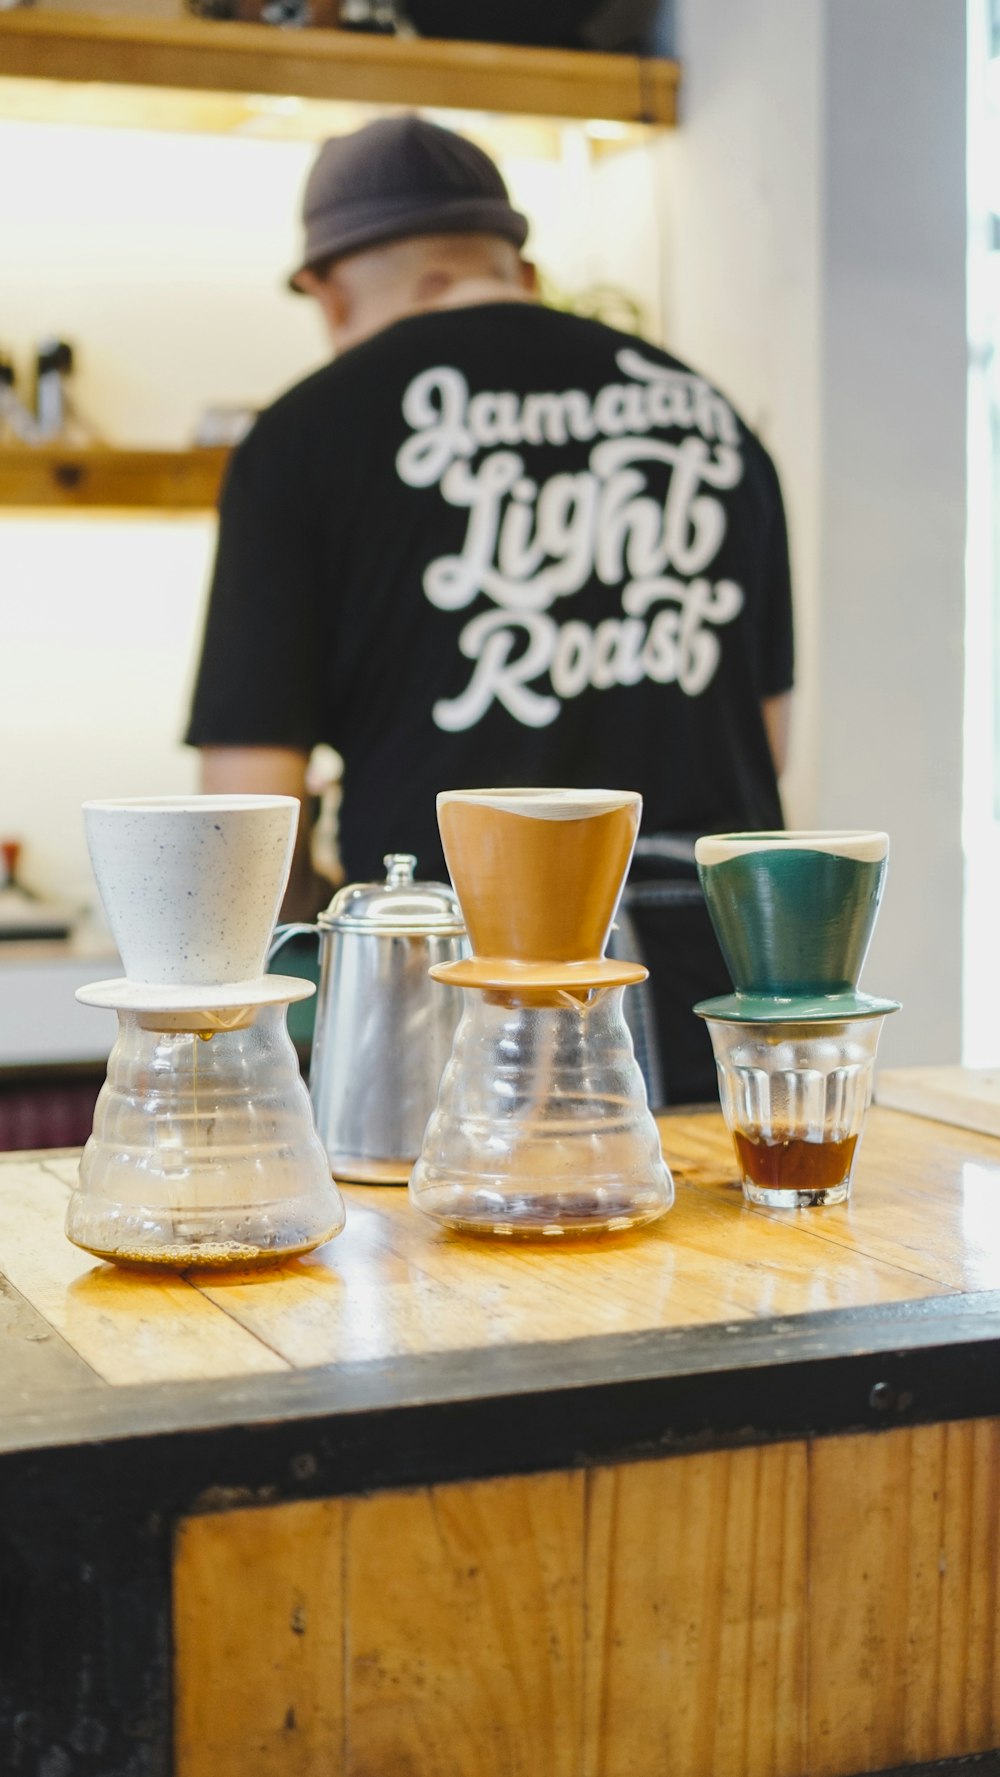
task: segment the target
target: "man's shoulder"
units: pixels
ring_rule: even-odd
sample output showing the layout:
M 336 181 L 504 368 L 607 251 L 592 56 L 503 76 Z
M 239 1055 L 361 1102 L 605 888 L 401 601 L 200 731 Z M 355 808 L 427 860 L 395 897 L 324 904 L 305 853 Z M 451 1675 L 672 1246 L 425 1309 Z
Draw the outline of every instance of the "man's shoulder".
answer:
M 347 364 L 353 353 L 322 366 L 295 383 L 257 413 L 252 426 L 235 453 L 241 464 L 262 474 L 277 465 L 283 474 L 306 473 L 318 454 L 325 460 L 341 451 L 347 437 L 356 437 L 355 425 L 339 426 L 338 417 L 352 420 L 360 400 L 371 406 L 378 388 L 378 380 L 366 375 L 360 384 L 356 381 L 354 367 Z
M 321 413 L 339 398 L 339 391 L 350 386 L 351 378 L 347 361 L 353 354 L 346 354 L 343 359 L 336 359 L 316 369 L 285 390 L 257 415 L 254 430 L 277 435 L 287 429 L 296 427 L 315 413 Z

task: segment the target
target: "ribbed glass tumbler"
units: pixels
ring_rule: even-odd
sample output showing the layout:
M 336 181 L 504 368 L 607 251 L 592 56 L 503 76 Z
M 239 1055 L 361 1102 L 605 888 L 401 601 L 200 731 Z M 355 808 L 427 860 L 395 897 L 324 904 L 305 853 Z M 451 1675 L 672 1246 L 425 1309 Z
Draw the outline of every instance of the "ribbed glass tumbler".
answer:
M 855 1160 L 872 1091 L 875 1055 L 884 1018 L 872 1016 L 852 1020 L 756 1023 L 707 1019 L 716 1059 L 722 1110 L 736 1148 L 745 1199 L 754 1204 L 787 1209 L 837 1204 L 849 1198 Z

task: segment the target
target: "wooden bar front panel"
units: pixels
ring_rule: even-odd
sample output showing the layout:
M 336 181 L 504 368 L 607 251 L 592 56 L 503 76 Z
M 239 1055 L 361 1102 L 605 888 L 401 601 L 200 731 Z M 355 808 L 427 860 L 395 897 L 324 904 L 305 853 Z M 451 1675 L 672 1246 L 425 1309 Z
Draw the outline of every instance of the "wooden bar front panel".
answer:
M 174 1573 L 177 1777 L 829 1777 L 988 1749 L 1000 1743 L 998 1536 L 1000 1421 L 972 1421 L 680 1457 L 599 1469 L 447 1485 L 336 1502 L 305 1502 L 187 1519 L 179 1526 Z

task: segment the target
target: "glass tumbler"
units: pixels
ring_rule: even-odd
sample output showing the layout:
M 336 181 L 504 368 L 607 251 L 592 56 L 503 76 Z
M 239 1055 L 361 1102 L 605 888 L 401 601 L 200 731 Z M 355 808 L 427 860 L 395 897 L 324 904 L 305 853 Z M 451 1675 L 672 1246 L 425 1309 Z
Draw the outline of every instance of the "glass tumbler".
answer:
M 596 990 L 587 998 L 554 990 L 535 999 L 498 992 L 465 989 L 465 1007 L 409 1188 L 419 1209 L 455 1230 L 503 1237 L 587 1235 L 622 1231 L 652 1221 L 672 1205 L 674 1190 L 622 1011 L 623 988 Z
M 285 1022 L 285 1003 L 244 1010 L 238 1028 L 222 1028 L 214 1014 L 119 1013 L 119 1029 L 67 1215 L 68 1239 L 100 1257 L 129 1265 L 247 1267 L 271 1264 L 315 1247 L 342 1230 L 345 1209 L 314 1126 L 310 1102 Z
M 746 1201 L 767 1207 L 800 1208 L 835 1204 L 847 1201 L 866 1111 L 871 1101 L 876 1050 L 883 1021 L 882 1015 L 840 1021 L 758 1022 L 707 1019 L 715 1054 L 722 1110 L 735 1145 Z

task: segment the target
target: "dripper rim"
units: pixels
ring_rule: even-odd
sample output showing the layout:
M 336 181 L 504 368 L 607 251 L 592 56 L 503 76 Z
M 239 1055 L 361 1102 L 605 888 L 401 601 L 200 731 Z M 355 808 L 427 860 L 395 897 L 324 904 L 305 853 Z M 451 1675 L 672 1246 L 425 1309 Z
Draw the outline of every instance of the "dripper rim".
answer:
M 239 1007 L 256 1007 L 284 1003 L 290 1004 L 316 995 L 316 984 L 304 977 L 269 974 L 237 981 L 200 984 L 186 983 L 166 984 L 121 977 L 88 983 L 75 990 L 75 998 L 85 1005 L 118 1011 L 155 1012 L 193 1011 Z
M 833 994 L 791 995 L 734 992 L 697 1002 L 691 1009 L 695 1015 L 708 1021 L 743 1024 L 821 1023 L 888 1016 L 901 1009 L 901 1002 L 852 990 Z
M 162 814 L 181 813 L 237 812 L 249 808 L 284 808 L 290 805 L 297 805 L 298 799 L 290 796 L 273 794 L 233 793 L 183 796 L 106 798 L 90 799 L 82 803 L 83 812 L 122 810 Z
M 736 857 L 771 851 L 776 852 L 802 850 L 843 857 L 856 862 L 880 863 L 889 854 L 889 835 L 885 831 L 869 829 L 784 829 L 720 833 L 700 836 L 695 843 L 695 862 L 704 867 L 710 867 Z
M 641 805 L 643 796 L 637 791 L 548 786 L 501 787 L 439 791 L 436 797 L 437 810 L 450 803 L 459 802 L 486 807 L 514 815 L 532 815 L 537 819 L 561 820 L 580 819 L 611 812 L 620 808 Z
M 648 978 L 649 972 L 645 965 L 614 958 L 583 959 L 569 962 L 531 962 L 508 958 L 471 955 L 465 958 L 435 964 L 427 971 L 435 980 L 457 987 L 486 991 L 522 991 L 625 987 L 639 984 Z

